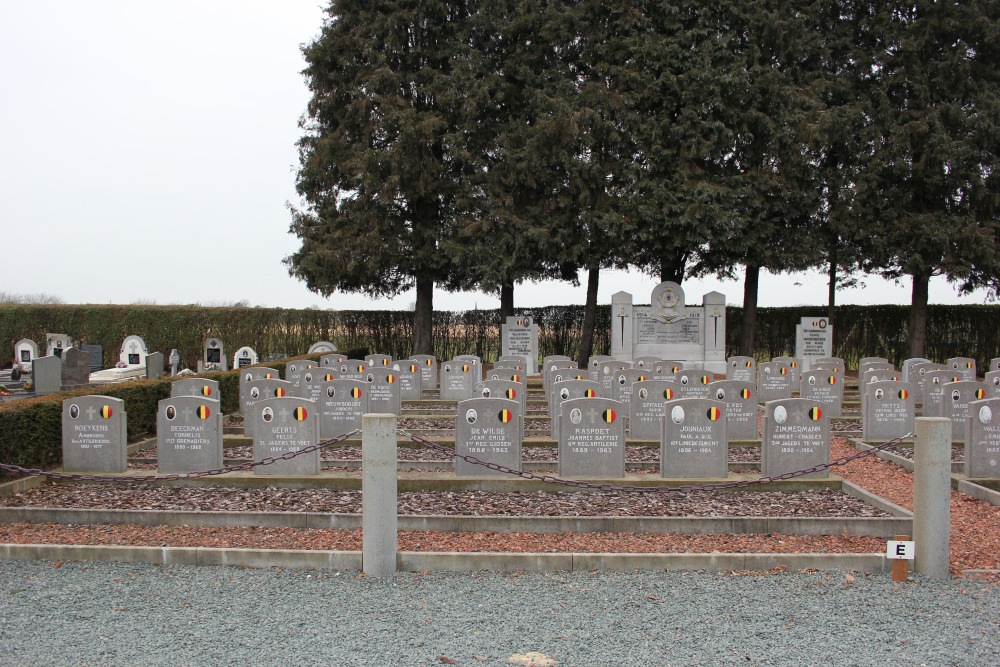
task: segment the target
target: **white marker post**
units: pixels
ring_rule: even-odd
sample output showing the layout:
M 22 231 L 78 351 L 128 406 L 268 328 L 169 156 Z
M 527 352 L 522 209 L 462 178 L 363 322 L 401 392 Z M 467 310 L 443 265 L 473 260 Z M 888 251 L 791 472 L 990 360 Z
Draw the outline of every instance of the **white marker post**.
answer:
M 915 543 L 909 540 L 909 536 L 897 535 L 887 543 L 886 558 L 892 561 L 892 581 L 897 582 L 906 582 L 908 577 L 909 561 L 914 559 L 915 551 Z

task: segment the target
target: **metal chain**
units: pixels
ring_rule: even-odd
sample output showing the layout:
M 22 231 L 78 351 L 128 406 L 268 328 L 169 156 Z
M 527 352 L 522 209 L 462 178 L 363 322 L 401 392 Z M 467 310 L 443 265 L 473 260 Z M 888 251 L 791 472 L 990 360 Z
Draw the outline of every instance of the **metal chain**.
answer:
M 786 480 L 821 471 L 872 455 L 898 445 L 904 440 L 912 436 L 912 432 L 866 450 L 826 463 L 800 470 L 779 475 L 729 482 L 669 487 L 655 486 L 617 485 L 606 483 L 596 483 L 579 480 L 572 480 L 515 469 L 495 463 L 482 460 L 474 456 L 460 454 L 455 450 L 410 433 L 400 428 L 399 433 L 410 440 L 428 448 L 488 469 L 505 473 L 528 479 L 583 489 L 605 491 L 619 491 L 633 493 L 686 493 L 694 491 L 720 491 Z
M 289 460 L 343 441 L 361 432 L 360 428 L 351 432 L 278 456 L 264 458 L 258 461 L 252 461 L 234 464 L 220 468 L 187 473 L 176 473 L 165 475 L 145 475 L 115 476 L 47 471 L 0 463 L 0 469 L 8 472 L 41 476 L 52 479 L 128 483 L 143 483 L 161 481 L 175 481 L 185 479 L 194 479 L 251 469 L 257 466 L 267 466 L 283 460 Z

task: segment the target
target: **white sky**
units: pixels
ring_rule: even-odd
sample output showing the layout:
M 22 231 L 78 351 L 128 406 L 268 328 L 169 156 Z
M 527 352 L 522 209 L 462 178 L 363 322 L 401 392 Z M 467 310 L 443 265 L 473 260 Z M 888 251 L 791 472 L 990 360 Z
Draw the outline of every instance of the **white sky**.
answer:
M 300 117 L 308 100 L 299 45 L 316 37 L 323 17 L 321 0 L 173 0 L 156 3 L 131 0 L 0 0 L 0 229 L 5 259 L 0 276 L 0 293 L 55 295 L 67 303 L 196 303 L 216 305 L 246 300 L 251 305 L 348 309 L 412 307 L 413 291 L 392 299 L 374 300 L 360 294 L 337 294 L 326 300 L 289 276 L 281 260 L 296 250 L 299 241 L 288 232 L 290 218 L 285 202 L 298 202 L 294 187 Z M 762 277 L 760 306 L 825 305 L 826 278 L 815 273 Z M 523 307 L 585 303 L 585 275 L 580 287 L 555 282 L 517 286 L 514 304 Z M 911 286 L 868 277 L 863 288 L 839 293 L 838 303 L 909 303 Z M 657 280 L 634 272 L 603 272 L 598 301 L 609 304 L 612 293 L 628 290 L 644 303 Z M 700 303 L 702 294 L 714 290 L 725 293 L 730 304 L 742 304 L 742 283 L 691 279 L 684 283 L 688 303 Z M 435 292 L 436 309 L 496 308 L 495 295 Z M 960 298 L 943 279 L 931 284 L 931 303 L 983 303 L 983 293 Z

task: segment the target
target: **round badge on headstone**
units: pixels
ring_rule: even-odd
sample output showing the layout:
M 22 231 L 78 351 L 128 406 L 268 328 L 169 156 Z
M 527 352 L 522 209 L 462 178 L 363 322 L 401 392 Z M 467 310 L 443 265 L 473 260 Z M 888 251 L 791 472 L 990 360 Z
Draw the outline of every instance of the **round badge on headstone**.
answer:
M 80 411 L 78 405 L 72 404 L 69 408 L 69 414 L 72 419 L 78 419 Z
M 684 409 L 680 406 L 675 406 L 671 411 L 671 419 L 674 423 L 679 424 L 683 422 L 685 417 Z
M 991 423 L 992 419 L 992 412 L 990 406 L 983 406 L 979 411 L 979 418 L 982 424 L 987 424 Z
M 271 407 L 266 407 L 262 410 L 262 414 L 261 414 L 263 421 L 268 422 L 272 421 L 273 417 L 273 411 Z
M 171 405 L 166 407 L 165 411 L 165 415 L 168 420 L 173 420 L 176 416 L 176 411 L 175 406 Z
M 573 424 L 579 424 L 582 420 L 582 413 L 580 409 L 574 407 L 570 414 L 570 419 Z
M 774 419 L 777 424 L 783 424 L 787 419 L 787 411 L 785 407 L 780 405 L 775 407 L 773 415 Z
M 478 418 L 477 410 L 473 409 L 469 409 L 466 413 L 466 419 L 467 423 L 472 424 L 476 422 Z
M 882 400 L 884 395 L 883 390 L 881 389 L 876 389 L 875 394 L 875 399 L 878 400 Z
M 725 399 L 726 394 L 724 390 L 725 389 L 719 389 L 717 390 L 716 395 L 717 400 L 722 401 Z

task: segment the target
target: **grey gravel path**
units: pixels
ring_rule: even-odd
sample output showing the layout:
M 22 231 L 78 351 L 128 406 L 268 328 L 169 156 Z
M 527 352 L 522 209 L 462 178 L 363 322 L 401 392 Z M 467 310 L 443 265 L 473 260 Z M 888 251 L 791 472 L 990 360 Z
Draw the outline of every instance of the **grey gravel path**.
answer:
M 895 586 L 886 575 L 861 576 L 851 581 L 842 573 L 789 573 L 758 576 L 693 572 L 640 573 L 624 572 L 520 574 L 464 573 L 401 574 L 387 579 L 359 578 L 356 572 L 343 573 L 66 562 L 57 568 L 46 562 L 0 561 L 0 665 L 282 665 L 512 665 L 511 657 L 537 652 L 561 666 L 686 665 L 997 665 L 1000 654 L 1000 587 L 994 583 L 957 580 L 940 583 L 922 579 Z

